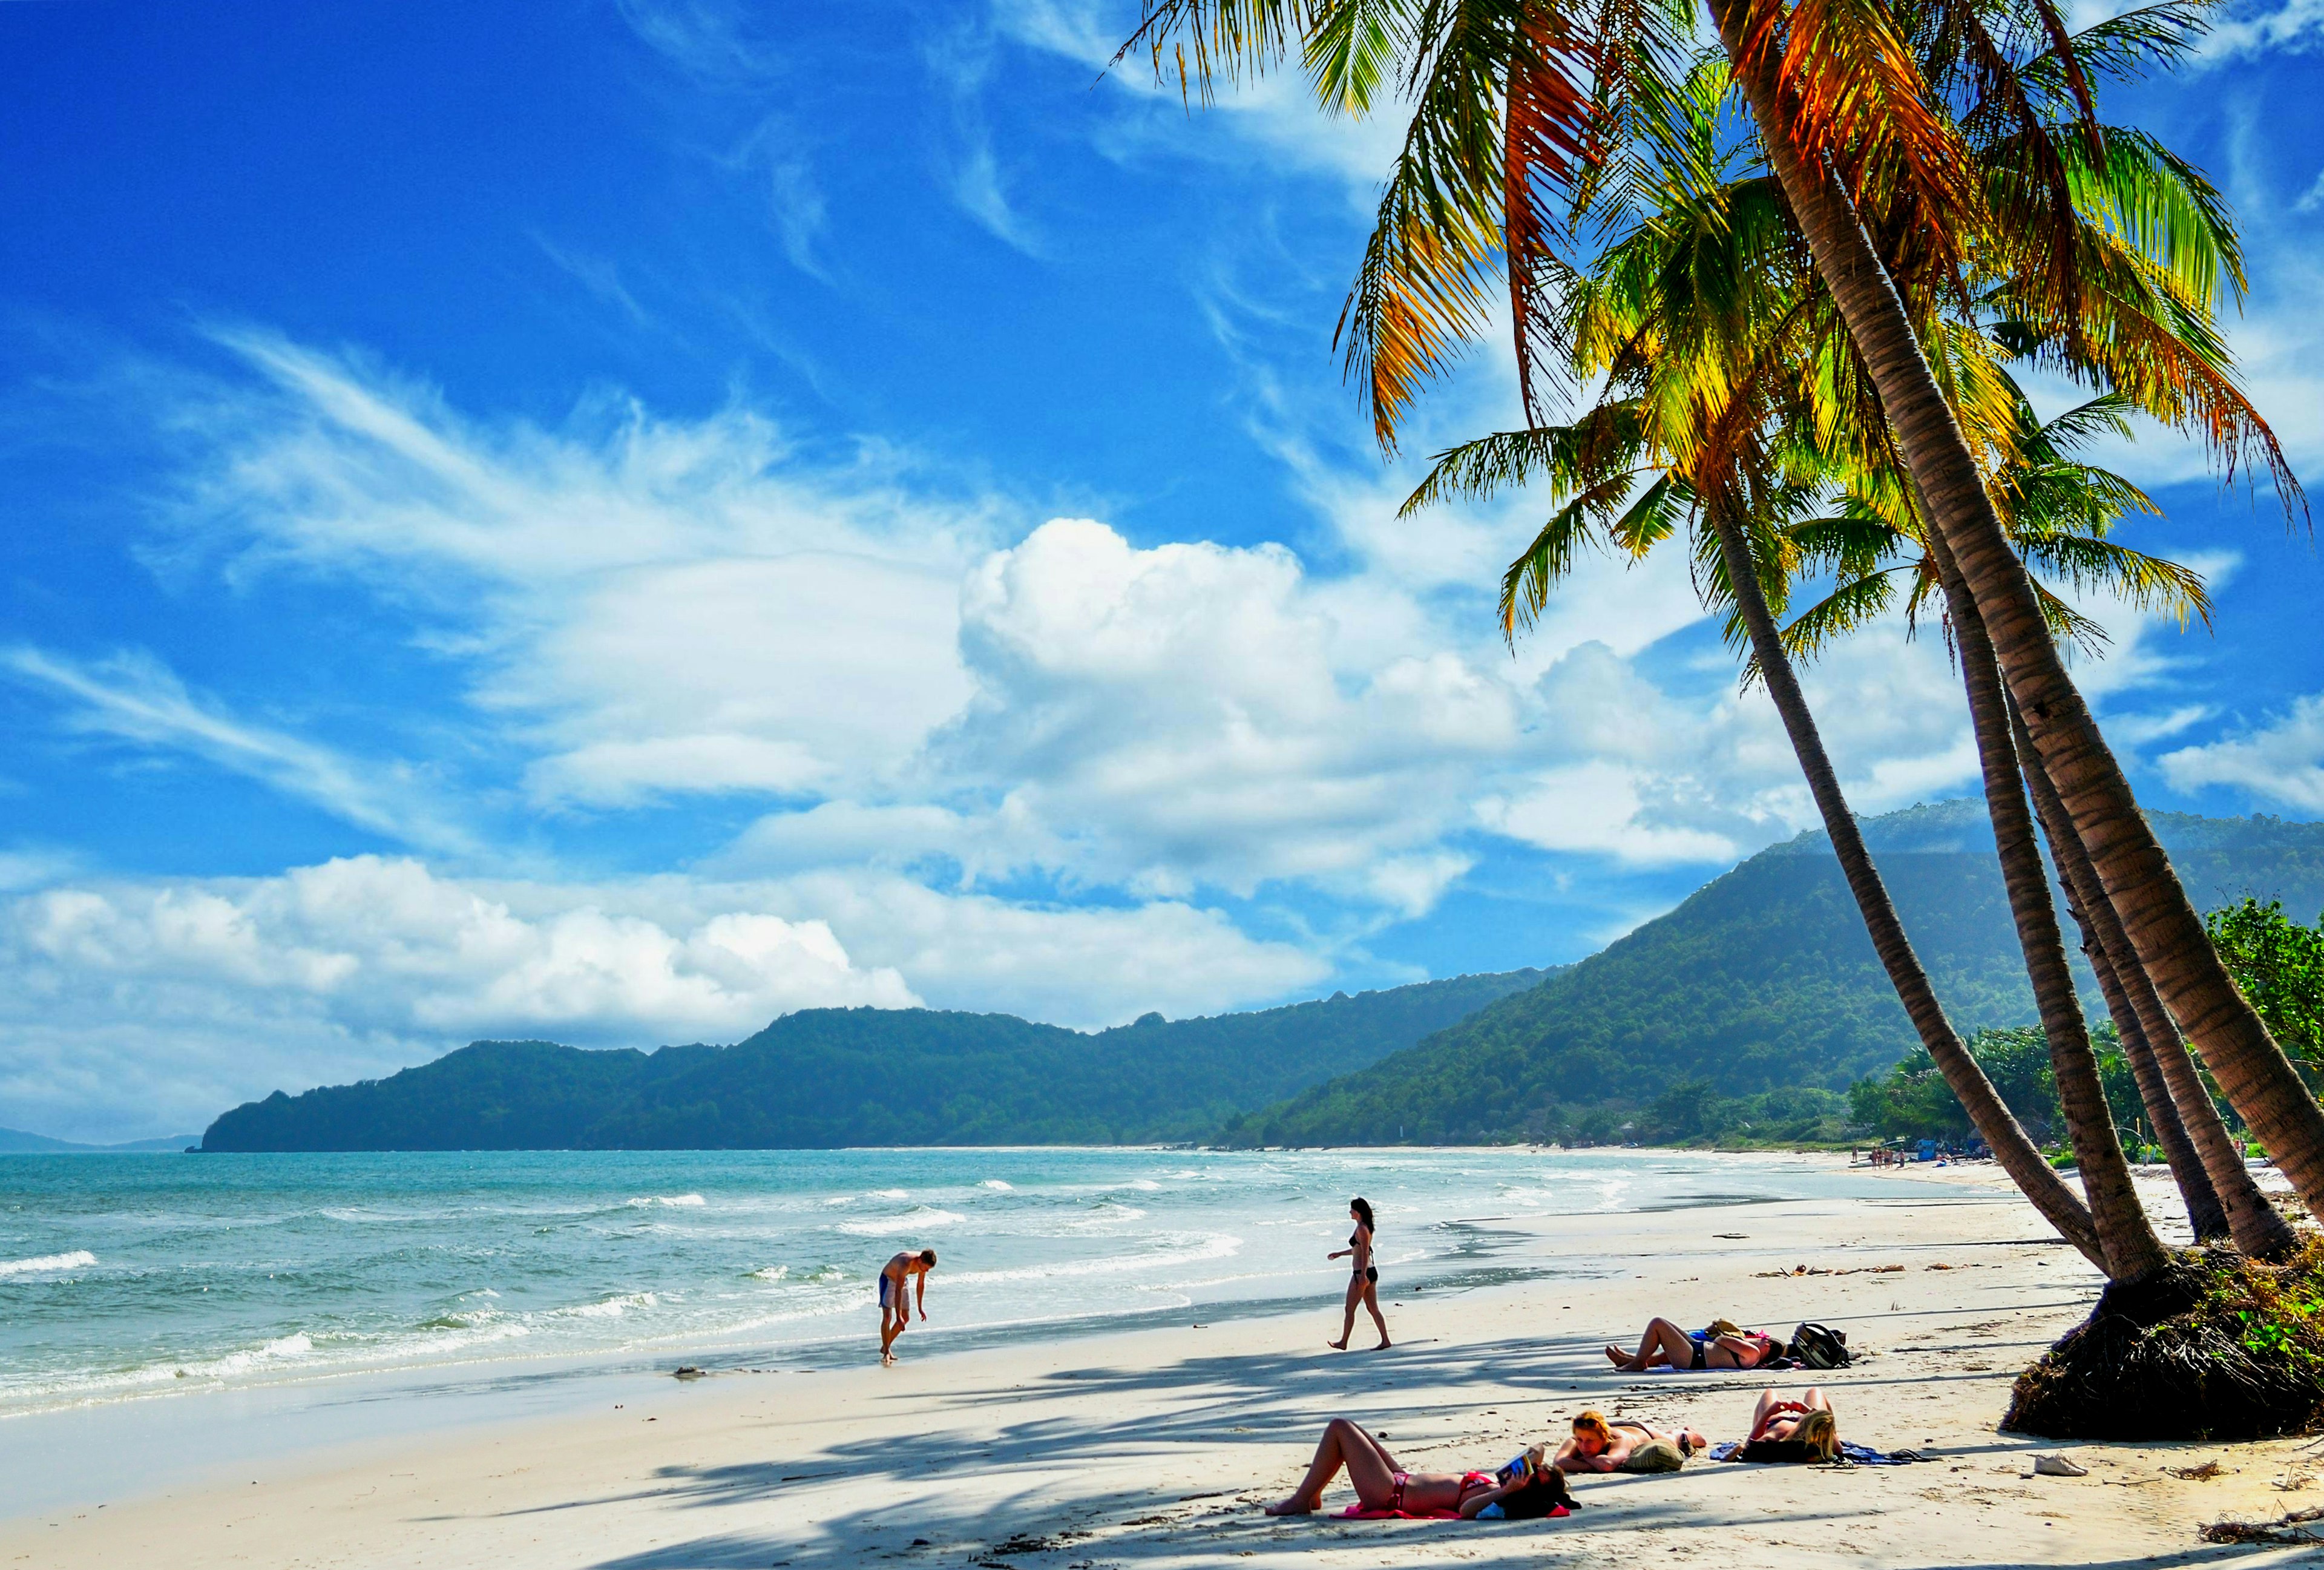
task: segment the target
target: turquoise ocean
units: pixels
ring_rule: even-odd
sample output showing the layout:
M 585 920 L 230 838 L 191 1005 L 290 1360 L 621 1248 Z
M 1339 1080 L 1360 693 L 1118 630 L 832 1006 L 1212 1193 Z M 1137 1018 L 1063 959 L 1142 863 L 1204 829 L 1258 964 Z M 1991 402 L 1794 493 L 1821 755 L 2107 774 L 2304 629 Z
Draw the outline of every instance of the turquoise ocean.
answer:
M 875 1274 L 896 1251 L 934 1246 L 941 1258 L 905 1355 L 1021 1338 L 1272 1311 L 1335 1300 L 1346 1269 L 1323 1256 L 1345 1243 L 1347 1197 L 1362 1193 L 1379 1210 L 1383 1297 L 1606 1268 L 1588 1255 L 1513 1247 L 1563 1215 L 1821 1197 L 1903 1197 L 1898 1183 L 1775 1157 L 1710 1159 L 1667 1153 L 1451 1150 L 1253 1152 L 1042 1148 L 761 1152 L 0 1157 L 0 1435 L 34 1415 L 388 1373 L 401 1390 L 534 1371 L 668 1368 L 678 1362 L 807 1368 L 867 1360 L 876 1341 Z

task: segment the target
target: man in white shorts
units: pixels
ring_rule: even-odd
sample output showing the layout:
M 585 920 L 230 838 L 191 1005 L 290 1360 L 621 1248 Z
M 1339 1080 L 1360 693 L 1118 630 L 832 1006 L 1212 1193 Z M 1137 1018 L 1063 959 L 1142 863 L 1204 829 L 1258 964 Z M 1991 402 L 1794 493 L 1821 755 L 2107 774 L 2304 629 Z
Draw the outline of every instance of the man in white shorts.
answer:
M 908 1314 L 905 1298 L 908 1284 L 916 1284 L 916 1297 L 920 1320 L 926 1322 L 925 1290 L 927 1273 L 936 1265 L 936 1252 L 930 1247 L 916 1253 L 900 1252 L 889 1261 L 881 1274 L 878 1291 L 881 1314 L 882 1366 L 894 1365 L 893 1343 L 907 1328 Z

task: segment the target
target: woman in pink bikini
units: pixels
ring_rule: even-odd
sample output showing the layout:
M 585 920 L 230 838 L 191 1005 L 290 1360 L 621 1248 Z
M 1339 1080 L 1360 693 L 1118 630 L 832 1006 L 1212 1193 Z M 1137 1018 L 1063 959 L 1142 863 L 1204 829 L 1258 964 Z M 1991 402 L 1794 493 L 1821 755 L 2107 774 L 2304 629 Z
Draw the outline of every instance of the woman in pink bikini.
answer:
M 1305 1477 L 1288 1498 L 1267 1507 L 1266 1514 L 1279 1516 L 1310 1514 L 1321 1508 L 1323 1493 L 1344 1465 L 1363 1510 L 1418 1515 L 1453 1513 L 1466 1519 L 1536 1487 L 1536 1473 L 1543 1469 L 1539 1451 L 1530 1451 L 1501 1476 L 1471 1471 L 1462 1474 L 1406 1472 L 1380 1440 L 1350 1419 L 1335 1418 L 1328 1424 Z

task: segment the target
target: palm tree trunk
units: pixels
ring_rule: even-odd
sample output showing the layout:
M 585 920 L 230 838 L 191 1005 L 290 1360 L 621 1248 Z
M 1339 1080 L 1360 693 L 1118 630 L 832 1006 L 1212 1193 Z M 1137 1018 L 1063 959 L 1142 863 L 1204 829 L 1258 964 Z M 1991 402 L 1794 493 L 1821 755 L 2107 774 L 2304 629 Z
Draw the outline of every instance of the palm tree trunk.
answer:
M 1767 689 L 1786 730 L 1877 955 L 1925 1048 L 2003 1168 L 2047 1221 L 2099 1270 L 2112 1273 L 2090 1211 L 2050 1167 L 1959 1038 L 1941 1010 L 1844 799 L 1762 591 L 1751 550 L 1739 523 L 1724 506 L 1715 502 L 1703 509 L 1720 545 L 1722 560 Z
M 2010 710 L 2001 692 L 2001 666 L 1945 542 L 1932 532 L 1929 543 L 1952 618 L 1952 629 L 1985 782 L 1985 811 L 1994 826 L 1994 851 L 2001 859 L 2001 873 L 2041 1020 L 2066 1127 L 2106 1261 L 2107 1278 L 2131 1283 L 2162 1265 L 2169 1255 L 2139 1199 L 2109 1106 L 2066 956 L 2066 939 L 2059 929 L 2023 780 L 2017 774 L 2017 747 L 2010 739 Z
M 2069 891 L 2067 909 L 2078 926 L 2081 950 L 2096 975 L 2158 1143 L 2162 1146 L 2186 1208 L 2191 1233 L 2198 1242 L 2231 1241 L 2228 1218 L 2174 1104 L 2158 1063 L 2127 994 L 2082 905 Z M 2064 882 L 2062 858 L 2058 858 L 2060 881 Z
M 2018 767 L 1998 667 L 1977 611 L 1941 540 L 1930 540 L 1946 594 L 1982 770 L 1984 789 L 2007 895 L 2051 1057 L 2054 1077 L 2083 1187 L 2113 1281 L 2136 1280 L 2165 1263 L 2167 1252 L 2140 1203 L 2116 1131 L 2076 992 Z
M 2284 1258 L 2300 1245 L 2299 1236 L 2254 1181 L 2240 1148 L 2228 1132 L 2152 982 L 2138 965 L 2114 910 L 2048 777 L 2034 765 L 2028 753 L 2026 775 L 2047 836 L 2064 872 L 2067 887 L 2090 922 L 2101 951 L 2128 1002 L 2228 1223 L 2229 1232 L 2238 1248 L 2254 1258 Z M 2023 727 L 2013 707 L 2013 727 L 2022 735 Z
M 1788 132 L 1794 120 L 1770 52 L 1746 50 L 1742 0 L 1713 0 L 1715 20 L 1775 173 L 1883 405 L 1909 472 L 1929 505 L 1932 531 L 1949 541 L 2030 734 L 2031 753 L 2055 786 L 2126 930 L 2135 956 L 2241 1116 L 2256 1133 L 2311 1211 L 2324 1215 L 2324 1113 L 2229 976 L 2144 819 L 2119 767 L 2059 657 L 2021 564 L 2006 540 L 1968 446 L 1927 362 L 1901 299 L 1832 171 L 1803 162 Z

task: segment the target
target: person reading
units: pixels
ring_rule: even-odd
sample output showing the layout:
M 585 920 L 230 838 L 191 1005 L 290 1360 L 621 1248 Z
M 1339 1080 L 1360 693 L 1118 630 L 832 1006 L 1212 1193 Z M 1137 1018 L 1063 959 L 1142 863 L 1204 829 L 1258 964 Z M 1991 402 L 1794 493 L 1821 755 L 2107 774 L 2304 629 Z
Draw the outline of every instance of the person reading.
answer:
M 879 1300 L 881 1315 L 881 1365 L 894 1365 L 893 1344 L 907 1327 L 909 1315 L 905 1298 L 908 1285 L 913 1286 L 920 1320 L 926 1322 L 925 1289 L 927 1275 L 936 1264 L 936 1251 L 928 1247 L 916 1253 L 899 1251 L 883 1268 L 879 1278 Z
M 1360 1510 L 1370 1513 L 1495 1519 L 1526 1519 L 1545 1515 L 1565 1501 L 1563 1479 L 1545 1463 L 1537 1446 L 1494 1473 L 1471 1471 L 1460 1474 L 1407 1472 L 1379 1439 L 1351 1420 L 1335 1418 L 1328 1424 L 1306 1474 L 1290 1495 L 1265 1510 L 1269 1516 L 1309 1515 L 1321 1508 L 1323 1492 L 1344 1467 L 1357 1493 Z

